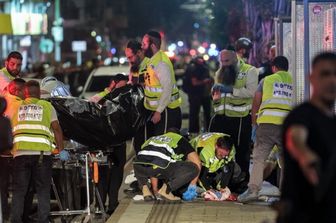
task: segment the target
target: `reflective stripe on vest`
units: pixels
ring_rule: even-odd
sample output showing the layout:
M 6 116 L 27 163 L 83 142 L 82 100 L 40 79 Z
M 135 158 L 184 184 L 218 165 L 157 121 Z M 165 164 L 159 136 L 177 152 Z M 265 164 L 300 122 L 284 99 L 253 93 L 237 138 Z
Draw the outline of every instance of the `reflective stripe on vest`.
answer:
M 148 97 L 147 102 L 148 104 L 153 107 L 157 107 L 159 104 L 159 100 L 156 100 L 156 98 L 154 99 L 149 99 Z M 180 97 L 180 95 L 178 94 L 174 95 L 172 95 L 170 101 L 173 102 L 179 99 Z
M 170 154 L 174 155 L 175 153 L 173 149 L 167 144 L 162 144 L 156 143 L 152 141 L 151 143 L 150 141 L 148 145 L 150 145 L 158 147 L 162 147 L 166 149 Z
M 37 130 L 41 130 L 46 132 L 46 135 L 53 135 L 53 134 L 50 130 L 50 129 L 45 126 L 37 124 L 20 124 L 13 127 L 13 132 L 15 132 L 19 130 L 33 130 L 31 129 Z
M 257 123 L 259 124 L 266 123 L 270 124 L 281 125 L 284 119 L 292 107 L 293 99 L 293 90 L 292 79 L 291 75 L 287 72 L 283 71 L 280 71 L 276 73 L 269 76 L 264 79 L 263 87 L 263 91 L 262 102 L 258 114 Z
M 45 144 L 49 146 L 51 146 L 52 145 L 50 141 L 42 137 L 37 137 L 21 136 L 15 136 L 13 142 L 16 143 L 22 142 L 33 143 L 38 143 Z
M 252 105 L 252 98 L 243 98 L 237 97 L 232 94 L 229 93 L 223 94 L 222 93 L 220 99 L 216 100 L 213 105 L 215 113 L 221 115 L 225 115 L 229 117 L 243 117 L 247 116 L 250 112 Z M 252 68 L 252 66 L 248 64 L 246 64 L 242 61 L 240 61 L 240 70 L 235 81 L 235 85 L 232 87 L 235 89 L 240 89 L 246 87 L 247 75 L 248 71 Z
M 262 115 L 269 116 L 283 117 L 287 117 L 285 116 L 287 115 L 289 111 L 277 111 L 265 110 L 267 111 L 263 111 L 262 114 Z
M 217 113 L 221 111 L 227 110 L 231 110 L 232 111 L 242 113 L 242 112 L 246 113 L 244 112 L 249 112 L 251 109 L 251 105 L 239 106 L 233 106 L 228 104 L 222 105 L 224 104 L 217 106 L 213 110 Z
M 169 162 L 176 162 L 175 160 L 168 156 L 162 153 L 155 151 L 143 150 L 139 152 L 138 155 L 154 156 L 165 160 Z
M 148 91 L 154 92 L 158 92 L 162 93 L 163 92 L 163 88 L 161 87 L 155 87 L 145 86 L 145 89 Z M 173 88 L 177 88 L 177 87 L 174 83 Z

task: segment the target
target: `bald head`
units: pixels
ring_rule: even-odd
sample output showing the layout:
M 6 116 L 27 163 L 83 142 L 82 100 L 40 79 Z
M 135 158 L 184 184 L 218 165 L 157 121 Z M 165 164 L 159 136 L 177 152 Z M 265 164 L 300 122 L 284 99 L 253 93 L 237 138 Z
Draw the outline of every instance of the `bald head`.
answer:
M 40 86 L 39 82 L 32 80 L 27 82 L 26 82 L 24 86 L 24 92 L 25 98 L 29 98 L 33 97 L 34 98 L 38 98 L 39 100 L 40 96 Z

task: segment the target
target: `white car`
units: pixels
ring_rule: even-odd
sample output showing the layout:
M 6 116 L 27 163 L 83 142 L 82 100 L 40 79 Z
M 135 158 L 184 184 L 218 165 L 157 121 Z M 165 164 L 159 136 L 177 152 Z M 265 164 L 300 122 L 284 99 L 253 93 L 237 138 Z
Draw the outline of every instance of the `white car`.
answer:
M 119 73 L 123 73 L 128 74 L 129 72 L 129 67 L 127 66 L 103 66 L 95 69 L 91 72 L 85 84 L 82 92 L 79 97 L 80 98 L 88 99 L 98 93 L 102 91 L 107 87 L 108 87 L 111 81 L 111 76 L 113 76 Z

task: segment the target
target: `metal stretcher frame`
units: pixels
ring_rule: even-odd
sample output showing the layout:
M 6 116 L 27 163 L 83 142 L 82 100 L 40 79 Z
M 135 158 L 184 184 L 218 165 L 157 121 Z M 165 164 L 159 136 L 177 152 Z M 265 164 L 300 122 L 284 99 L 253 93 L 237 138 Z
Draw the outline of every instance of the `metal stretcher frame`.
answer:
M 86 203 L 86 208 L 82 210 L 64 210 L 61 203 L 55 184 L 52 181 L 53 190 L 55 194 L 60 211 L 56 211 L 50 212 L 50 216 L 64 216 L 77 215 L 86 214 L 86 216 L 83 222 L 87 222 L 92 221 L 91 205 L 90 200 L 90 175 L 89 177 L 90 162 L 94 162 L 93 158 L 90 152 L 86 152 L 85 157 L 85 172 L 86 198 L 87 196 Z M 99 206 L 103 215 L 103 218 L 106 218 L 107 215 L 105 211 L 104 205 L 102 202 L 102 200 L 97 187 L 94 187 L 93 195 L 97 197 Z

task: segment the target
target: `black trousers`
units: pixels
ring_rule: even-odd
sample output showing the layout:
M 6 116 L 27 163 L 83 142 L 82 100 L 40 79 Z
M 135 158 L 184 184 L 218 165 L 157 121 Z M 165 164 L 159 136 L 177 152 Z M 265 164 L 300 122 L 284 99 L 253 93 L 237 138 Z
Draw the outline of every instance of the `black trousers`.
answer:
M 99 165 L 99 178 L 98 187 L 100 195 L 102 199 L 103 204 L 105 204 L 107 196 L 109 197 L 109 202 L 107 210 L 107 213 L 110 214 L 115 210 L 119 203 L 118 200 L 118 195 L 120 187 L 122 183 L 125 163 L 126 163 L 126 142 L 118 146 L 114 146 L 113 149 L 108 155 L 108 165 Z
M 149 177 L 155 177 L 166 182 L 169 187 L 172 191 L 176 191 L 183 187 L 183 188 L 187 185 L 197 176 L 198 172 L 198 167 L 194 163 L 190 162 L 183 161 L 179 161 L 174 163 L 170 163 L 168 167 L 165 169 L 158 168 L 154 169 L 151 165 L 146 165 L 134 164 L 134 168 L 135 176 L 139 183 L 140 188 L 147 184 Z
M 219 132 L 224 133 L 230 135 L 234 142 L 236 150 L 236 161 L 241 168 L 242 171 L 249 175 L 250 153 L 251 131 L 252 131 L 251 120 L 251 116 L 249 115 L 242 117 L 228 117 L 224 115 L 217 115 L 217 114 L 212 117 L 209 127 L 209 132 Z
M 204 130 L 205 128 L 206 130 L 209 125 L 211 112 L 211 100 L 210 96 L 197 95 L 193 95 L 189 94 L 188 96 L 189 100 L 189 132 L 192 133 L 199 133 L 200 131 L 199 120 L 199 116 L 201 105 L 203 108 Z
M 33 183 L 35 187 L 38 201 L 38 222 L 43 223 L 48 222 L 48 219 L 50 211 L 50 190 L 51 186 L 52 166 L 52 160 L 51 156 L 43 156 L 43 160 L 39 155 L 25 155 L 23 156 L 19 156 L 13 159 L 13 172 L 16 174 L 13 174 L 13 191 L 12 208 L 11 213 L 12 223 L 19 223 L 23 222 L 22 217 L 23 217 L 25 197 L 31 186 L 30 183 Z
M 4 219 L 6 219 L 9 217 L 9 213 L 8 194 L 9 196 L 8 190 L 10 183 L 10 179 L 12 175 L 12 162 L 13 158 L 11 157 L 0 157 L 0 181 L 1 199 L 1 203 L 2 211 Z
M 164 134 L 170 128 L 175 128 L 179 129 L 181 128 L 182 120 L 181 108 L 179 107 L 174 109 L 166 108 L 161 114 L 161 119 L 157 124 L 153 124 L 150 120 L 145 126 L 138 130 L 133 140 L 133 146 L 137 154 L 140 151 L 142 144 L 150 137 Z M 154 112 L 149 116 L 151 117 Z

